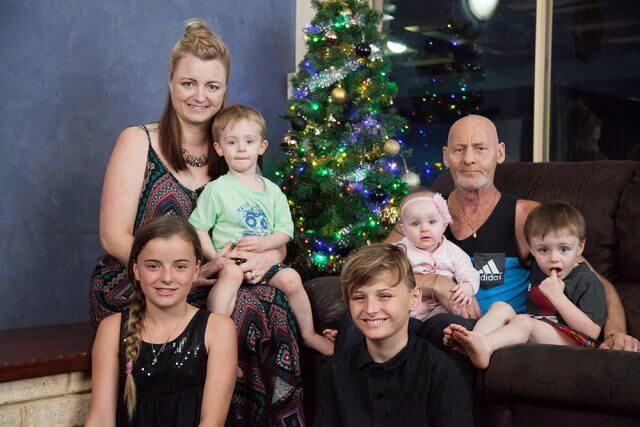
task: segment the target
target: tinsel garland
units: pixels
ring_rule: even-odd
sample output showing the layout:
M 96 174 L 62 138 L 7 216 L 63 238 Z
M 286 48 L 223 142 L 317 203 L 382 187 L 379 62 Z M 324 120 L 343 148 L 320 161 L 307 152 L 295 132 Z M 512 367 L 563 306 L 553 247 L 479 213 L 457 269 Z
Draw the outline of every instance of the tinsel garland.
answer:
M 305 25 L 303 28 L 303 32 L 308 35 L 321 34 L 325 33 L 334 26 L 334 22 L 325 22 L 312 25 Z M 351 16 L 349 20 L 351 25 L 360 26 L 365 26 L 365 21 L 364 17 L 360 14 L 356 14 L 355 16 Z
M 307 85 L 310 92 L 314 92 L 316 90 L 328 87 L 345 78 L 349 73 L 357 70 L 362 67 L 362 64 L 354 60 L 349 60 L 347 63 L 340 67 L 332 70 L 322 71 L 311 77 Z

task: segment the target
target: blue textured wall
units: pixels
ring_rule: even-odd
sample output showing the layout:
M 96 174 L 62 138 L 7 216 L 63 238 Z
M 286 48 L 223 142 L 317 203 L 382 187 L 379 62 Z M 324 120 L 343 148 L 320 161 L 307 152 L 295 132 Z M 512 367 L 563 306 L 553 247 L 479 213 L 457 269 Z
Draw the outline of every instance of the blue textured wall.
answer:
M 266 160 L 268 175 L 279 155 L 279 138 L 286 129 L 284 122 L 278 118 L 286 106 L 286 73 L 294 71 L 294 36 L 295 0 L 186 0 L 162 2 L 143 0 L 128 2 L 117 0 L 52 0 L 30 1 L 3 0 L 0 4 L 0 249 L 0 329 L 81 321 L 88 318 L 89 278 L 100 250 L 98 235 L 98 213 L 103 174 L 114 143 L 120 131 L 129 125 L 158 120 L 165 99 L 168 57 L 174 42 L 182 36 L 182 23 L 189 18 L 203 18 L 221 34 L 231 49 L 233 61 L 229 91 L 230 101 L 246 103 L 257 107 L 264 113 L 269 125 L 271 145 Z

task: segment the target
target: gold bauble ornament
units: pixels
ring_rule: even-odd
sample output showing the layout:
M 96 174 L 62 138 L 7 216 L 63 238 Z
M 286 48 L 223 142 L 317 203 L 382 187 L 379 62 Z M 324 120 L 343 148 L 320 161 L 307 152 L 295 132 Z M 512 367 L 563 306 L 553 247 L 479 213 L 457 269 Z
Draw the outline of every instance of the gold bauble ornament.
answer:
M 351 16 L 349 15 L 353 15 L 353 13 L 351 9 L 348 6 L 344 5 L 346 6 L 342 9 L 341 14 Z
M 338 104 L 342 104 L 348 101 L 349 97 L 347 92 L 344 88 L 340 87 L 335 87 L 331 92 L 331 98 L 332 96 L 334 102 Z
M 338 35 L 334 30 L 330 29 L 325 34 L 325 38 L 328 42 L 333 43 L 337 42 L 338 40 Z
M 421 180 L 418 174 L 415 173 L 410 171 L 408 171 L 403 175 L 402 179 L 406 182 L 407 186 L 410 191 L 415 191 L 419 189 L 421 185 Z
M 384 150 L 385 154 L 390 155 L 396 155 L 400 152 L 401 148 L 399 142 L 393 139 L 388 139 L 384 144 Z

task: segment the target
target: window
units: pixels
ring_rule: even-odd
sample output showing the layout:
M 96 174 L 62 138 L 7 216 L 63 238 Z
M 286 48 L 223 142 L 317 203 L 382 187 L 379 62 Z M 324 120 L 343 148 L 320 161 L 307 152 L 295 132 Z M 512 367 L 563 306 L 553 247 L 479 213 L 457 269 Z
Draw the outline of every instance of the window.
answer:
M 556 161 L 580 161 L 610 159 L 629 159 L 640 160 L 640 146 L 637 129 L 637 122 L 640 115 L 640 3 L 634 0 L 569 1 L 555 0 L 553 10 L 552 61 L 551 74 L 552 86 L 550 159 Z
M 442 148 L 445 144 L 449 127 L 459 117 L 475 112 L 490 117 L 497 125 L 501 140 L 507 144 L 507 158 L 512 161 L 532 161 L 534 64 L 535 60 L 535 1 L 495 1 L 495 10 L 479 10 L 473 5 L 491 3 L 468 0 L 461 2 L 441 1 L 417 2 L 410 0 L 394 0 L 383 3 L 384 29 L 387 33 L 393 68 L 393 76 L 400 89 L 395 102 L 400 113 L 410 120 L 410 130 L 403 140 L 413 151 L 409 161 L 410 169 L 421 172 L 422 183 L 429 185 L 439 173 Z

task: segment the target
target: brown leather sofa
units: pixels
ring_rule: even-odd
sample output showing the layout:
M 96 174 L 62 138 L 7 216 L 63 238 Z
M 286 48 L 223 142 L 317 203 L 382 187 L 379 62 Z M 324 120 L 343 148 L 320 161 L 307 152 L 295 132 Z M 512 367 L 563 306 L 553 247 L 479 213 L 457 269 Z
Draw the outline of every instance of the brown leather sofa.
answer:
M 547 345 L 522 344 L 499 350 L 495 353 L 487 370 L 478 372 L 476 376 L 476 394 L 478 402 L 475 411 L 476 426 L 545 426 L 568 425 L 591 426 L 640 426 L 640 353 L 605 350 L 585 350 Z M 612 282 L 620 294 L 625 309 L 628 331 L 633 336 L 640 337 L 640 163 L 627 161 L 598 161 L 578 163 L 513 163 L 500 166 L 496 173 L 496 185 L 500 190 L 522 198 L 543 201 L 558 199 L 570 202 L 582 212 L 587 222 L 587 240 L 585 255 L 595 268 Z M 310 297 L 317 329 L 336 328 L 346 312 L 336 277 L 320 277 L 304 283 Z M 315 403 L 315 388 L 320 358 L 308 350 L 304 355 L 306 416 L 312 420 Z M 450 177 L 446 173 L 438 179 L 434 186 L 437 191 L 448 194 L 453 188 Z

